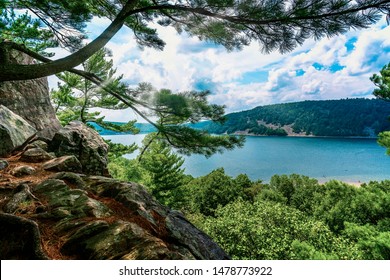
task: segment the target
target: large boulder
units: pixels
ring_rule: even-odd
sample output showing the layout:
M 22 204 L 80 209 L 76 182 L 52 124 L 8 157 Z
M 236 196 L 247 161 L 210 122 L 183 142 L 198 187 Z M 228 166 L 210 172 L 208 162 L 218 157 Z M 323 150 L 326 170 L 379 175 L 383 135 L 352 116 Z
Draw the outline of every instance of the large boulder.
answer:
M 47 215 L 54 220 L 64 219 L 62 218 L 74 219 L 88 217 L 101 218 L 110 216 L 112 214 L 110 209 L 102 203 L 88 196 L 86 191 L 79 189 L 71 189 L 64 181 L 56 179 L 48 179 L 35 187 L 34 192 L 40 196 L 44 196 L 47 202 L 47 206 L 52 210 Z
M 76 156 L 79 160 L 82 166 L 82 172 L 86 174 L 97 175 L 108 175 L 107 165 L 108 146 L 97 132 L 80 122 L 75 121 L 70 123 L 65 127 L 61 129 L 54 135 L 53 139 L 49 144 L 49 150 L 55 152 L 56 156 L 72 155 Z
M 30 138 L 36 134 L 37 130 L 33 127 L 21 117 L 10 110 L 6 107 L 0 104 L 0 156 L 4 156 L 12 152 L 16 148 L 23 144 Z
M 100 197 L 104 197 L 109 201 L 115 201 L 116 206 L 114 208 L 124 214 L 123 220 L 127 220 L 111 226 L 106 230 L 101 232 L 97 235 L 85 241 L 85 250 L 92 250 L 88 258 L 107 258 L 107 256 L 103 244 L 113 244 L 113 232 L 118 233 L 117 239 L 120 244 L 126 240 L 127 248 L 121 248 L 116 253 L 116 258 L 121 259 L 201 259 L 205 260 L 212 259 L 229 259 L 229 257 L 210 237 L 190 223 L 180 212 L 172 210 L 162 205 L 157 201 L 146 191 L 144 187 L 138 184 L 121 182 L 117 180 L 98 176 L 92 176 L 84 178 L 86 184 L 85 189 Z M 134 240 L 128 240 L 132 239 L 139 240 L 132 244 Z M 139 227 L 134 226 L 135 222 Z M 123 229 L 123 235 L 120 233 Z M 139 229 L 140 226 L 143 230 Z
M 59 130 L 61 126 L 56 116 L 55 111 L 51 104 L 50 99 L 47 77 L 38 79 L 19 81 L 0 82 L 0 104 L 5 106 L 28 121 L 38 132 L 39 130 L 38 136 L 47 139 L 51 139 L 55 132 Z M 28 64 L 33 64 L 34 60 L 27 55 L 16 51 L 12 51 L 10 57 L 11 63 Z
M 58 158 L 55 158 L 46 162 L 42 165 L 43 170 L 55 171 L 64 172 L 68 171 L 75 172 L 80 172 L 82 171 L 82 167 L 79 161 L 75 156 L 71 155 L 67 156 L 63 156 Z

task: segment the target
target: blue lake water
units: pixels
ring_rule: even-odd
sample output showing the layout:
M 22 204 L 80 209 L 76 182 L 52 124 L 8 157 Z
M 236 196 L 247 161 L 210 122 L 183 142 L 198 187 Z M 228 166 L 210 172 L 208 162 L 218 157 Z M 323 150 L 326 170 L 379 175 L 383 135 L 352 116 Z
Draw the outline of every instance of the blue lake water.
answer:
M 196 177 L 204 175 L 219 167 L 223 167 L 228 175 L 233 176 L 243 173 L 247 174 L 252 180 L 260 179 L 267 182 L 275 174 L 300 174 L 315 178 L 322 182 L 334 179 L 350 182 L 368 182 L 372 180 L 379 180 L 390 179 L 390 156 L 385 155 L 386 149 L 378 145 L 375 139 L 333 138 L 285 137 L 247 137 L 246 142 L 243 148 L 214 155 L 209 158 L 197 155 L 185 157 L 185 172 Z M 145 135 L 112 135 L 103 137 L 119 143 L 129 144 L 134 142 L 140 144 Z M 128 155 L 129 159 L 136 155 Z

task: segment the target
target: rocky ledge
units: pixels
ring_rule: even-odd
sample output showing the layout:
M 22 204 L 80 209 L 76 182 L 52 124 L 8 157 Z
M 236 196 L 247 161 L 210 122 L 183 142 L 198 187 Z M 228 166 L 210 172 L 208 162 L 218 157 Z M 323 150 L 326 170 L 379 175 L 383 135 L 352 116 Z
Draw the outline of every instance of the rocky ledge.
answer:
M 13 150 L 8 146 L 0 161 L 0 259 L 184 259 L 229 259 L 225 252 L 204 233 L 192 225 L 180 212 L 172 210 L 160 204 L 139 184 L 119 181 L 106 176 L 105 155 L 107 148 L 94 132 L 85 133 L 89 128 L 80 123 L 74 123 L 58 132 L 53 141 L 29 140 L 31 135 L 25 135 L 27 142 L 20 146 L 21 138 Z M 16 142 L 10 139 L 9 144 Z

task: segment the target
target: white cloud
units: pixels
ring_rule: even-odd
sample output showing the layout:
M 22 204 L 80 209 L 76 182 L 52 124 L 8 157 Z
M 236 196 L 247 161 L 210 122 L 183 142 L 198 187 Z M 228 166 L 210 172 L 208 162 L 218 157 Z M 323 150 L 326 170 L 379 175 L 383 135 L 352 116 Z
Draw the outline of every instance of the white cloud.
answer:
M 390 49 L 390 41 L 389 37 L 390 33 L 390 27 L 387 27 L 383 29 L 374 28 L 371 30 L 366 30 L 361 33 L 355 45 L 354 51 L 349 55 L 341 59 L 342 63 L 347 66 L 348 74 L 353 75 L 357 75 L 375 71 L 379 70 L 378 69 L 378 65 L 383 65 L 388 63 L 390 59 L 389 53 Z
M 226 94 L 227 98 L 226 104 L 235 110 L 246 109 L 245 104 L 255 106 L 275 103 L 306 100 L 333 99 L 362 96 L 370 97 L 374 86 L 369 79 L 372 74 L 379 71 L 382 66 L 390 61 L 390 26 L 383 29 L 376 28 L 364 30 L 359 33 L 355 32 L 333 38 L 321 40 L 305 51 L 297 54 L 291 54 L 284 58 L 283 63 L 277 64 L 275 68 L 271 69 L 266 82 L 256 84 L 258 90 L 249 94 L 237 94 L 238 84 L 233 90 L 228 89 Z M 353 50 L 347 51 L 346 43 L 357 35 L 357 40 Z M 233 93 L 237 93 L 236 98 L 239 99 L 237 106 L 233 105 Z M 241 90 L 245 91 L 247 87 L 243 85 Z M 218 101 L 225 100 L 220 95 Z M 298 76 L 297 70 L 302 71 Z M 316 63 L 318 68 L 314 67 Z

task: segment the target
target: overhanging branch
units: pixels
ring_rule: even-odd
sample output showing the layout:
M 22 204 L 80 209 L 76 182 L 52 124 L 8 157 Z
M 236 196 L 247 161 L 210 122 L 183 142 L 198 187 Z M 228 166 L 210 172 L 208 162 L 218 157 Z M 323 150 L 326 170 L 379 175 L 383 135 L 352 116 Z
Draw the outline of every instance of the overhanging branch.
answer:
M 4 81 L 33 79 L 47 76 L 69 70 L 79 65 L 107 44 L 111 39 L 119 30 L 124 24 L 127 17 L 132 14 L 132 10 L 138 1 L 136 0 L 129 0 L 112 23 L 107 27 L 103 33 L 90 43 L 76 52 L 64 58 L 44 63 L 32 65 L 6 64 L 0 65 L 0 82 Z
M 355 13 L 371 9 L 378 9 L 382 8 L 386 4 L 390 4 L 390 0 L 384 0 L 377 3 L 359 6 L 355 8 L 346 9 L 341 11 L 327 13 L 323 14 L 315 15 L 297 16 L 293 17 L 289 16 L 271 19 L 252 19 L 244 17 L 238 16 L 232 16 L 220 14 L 206 9 L 203 7 L 193 7 L 182 5 L 173 5 L 169 4 L 161 5 L 150 6 L 134 10 L 133 13 L 140 13 L 150 11 L 162 11 L 166 10 L 177 11 L 181 11 L 193 13 L 198 14 L 205 16 L 219 19 L 238 24 L 252 24 L 256 25 L 281 24 L 288 22 L 295 21 L 308 20 L 312 20 L 336 17 L 348 14 Z

